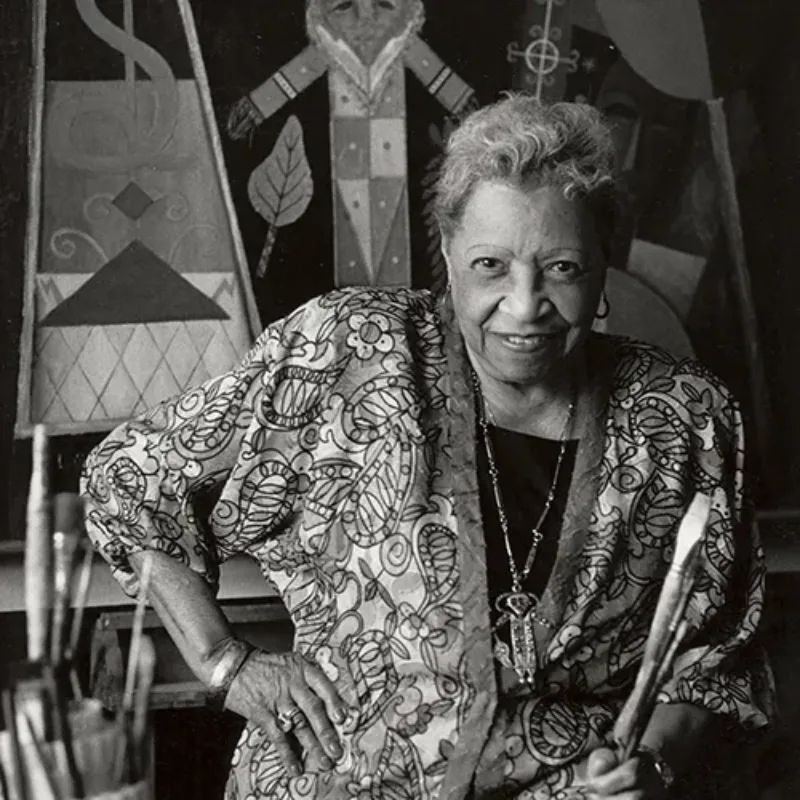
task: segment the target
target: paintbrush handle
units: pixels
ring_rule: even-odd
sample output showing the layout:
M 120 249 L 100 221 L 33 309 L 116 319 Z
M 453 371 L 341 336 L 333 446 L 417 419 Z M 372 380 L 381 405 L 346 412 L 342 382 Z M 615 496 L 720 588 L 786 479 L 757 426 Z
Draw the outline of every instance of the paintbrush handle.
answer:
M 136 775 L 133 780 L 141 780 L 145 778 L 147 773 L 149 752 L 148 729 L 147 723 L 151 690 L 154 680 L 156 661 L 155 649 L 151 638 L 147 636 L 142 636 L 140 646 L 133 714 L 132 729 L 132 742 L 135 760 Z
M 48 460 L 48 441 L 44 426 L 37 425 L 34 430 L 32 446 L 32 469 L 27 508 L 25 556 L 25 598 L 28 660 L 32 662 L 44 660 L 47 655 L 48 622 L 51 604 L 52 582 Z
M 3 689 L 2 694 L 2 704 L 6 727 L 8 731 L 11 759 L 11 767 L 13 791 L 16 796 L 17 800 L 28 800 L 27 782 L 25 778 L 20 739 L 17 724 L 17 713 L 13 696 L 10 689 Z
M 613 737 L 617 745 L 622 760 L 627 760 L 637 745 L 645 726 L 644 719 L 649 716 L 651 710 L 648 698 L 651 694 L 652 683 L 656 675 L 656 664 L 649 662 L 640 668 L 633 690 L 626 701 L 616 721 L 613 732 Z
M 10 786 L 6 774 L 6 765 L 0 764 L 0 797 L 3 800 L 11 800 Z
M 70 605 L 71 593 L 71 582 L 73 570 L 75 552 L 78 546 L 79 538 L 78 533 L 69 533 L 57 530 L 53 537 L 54 571 L 54 591 L 52 624 L 50 640 L 50 657 L 53 664 L 57 664 L 64 660 L 64 637 L 68 610 Z
M 33 753 L 36 757 L 35 762 L 31 759 L 26 759 L 28 767 L 35 763 L 31 782 L 36 788 L 36 800 L 41 800 L 41 783 L 44 783 L 53 800 L 63 800 L 59 787 L 57 777 L 53 772 L 50 760 L 45 752 L 43 742 L 39 739 L 27 714 L 23 711 L 19 715 L 19 720 L 25 730 L 29 753 Z
M 78 646 L 82 626 L 82 622 L 93 572 L 93 566 L 94 552 L 90 544 L 85 544 L 86 548 L 80 569 L 77 588 L 75 595 L 74 613 L 66 653 L 68 659 L 73 658 Z
M 677 568 L 673 565 L 670 569 L 664 581 L 648 635 L 643 658 L 645 662 L 649 660 L 659 661 L 665 649 L 665 643 L 669 628 L 678 613 L 684 611 L 688 596 L 691 577 L 685 568 Z
M 78 495 L 70 493 L 60 493 L 55 496 L 54 509 L 53 557 L 54 589 L 52 625 L 50 643 L 51 660 L 55 665 L 64 661 L 64 635 L 72 591 L 72 581 L 76 555 L 83 529 L 83 512 L 81 499 Z
M 136 678 L 139 665 L 141 644 L 143 639 L 144 619 L 148 601 L 147 597 L 153 568 L 153 561 L 152 552 L 148 552 L 145 556 L 141 573 L 138 597 L 131 632 L 130 648 L 125 679 L 122 706 L 127 713 L 133 710 L 134 691 L 137 683 Z
M 679 648 L 685 638 L 689 627 L 686 619 L 681 619 L 671 633 L 661 660 L 657 661 L 649 660 L 643 663 L 637 675 L 636 683 L 615 724 L 613 734 L 622 761 L 629 759 L 638 747 L 649 722 L 659 694 L 672 672 Z

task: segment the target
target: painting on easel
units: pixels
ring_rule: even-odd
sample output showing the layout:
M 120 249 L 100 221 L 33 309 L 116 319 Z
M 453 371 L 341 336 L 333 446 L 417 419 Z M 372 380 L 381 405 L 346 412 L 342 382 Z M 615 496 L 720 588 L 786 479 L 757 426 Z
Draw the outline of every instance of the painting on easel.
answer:
M 59 28 L 47 22 L 47 2 L 38 0 L 34 28 L 36 46 L 25 292 L 17 428 L 23 435 L 34 423 L 46 423 L 51 432 L 75 434 L 109 429 L 120 421 L 234 366 L 260 329 L 226 176 L 201 53 L 189 2 L 176 0 L 171 15 L 161 9 L 175 29 L 170 53 L 181 52 L 173 43 L 183 40 L 182 76 L 159 50 L 139 35 L 138 4 L 127 0 L 116 6 L 117 20 L 99 7 L 97 0 L 73 0 L 74 11 L 93 48 L 81 58 L 99 62 L 90 79 L 63 79 L 47 59 Z

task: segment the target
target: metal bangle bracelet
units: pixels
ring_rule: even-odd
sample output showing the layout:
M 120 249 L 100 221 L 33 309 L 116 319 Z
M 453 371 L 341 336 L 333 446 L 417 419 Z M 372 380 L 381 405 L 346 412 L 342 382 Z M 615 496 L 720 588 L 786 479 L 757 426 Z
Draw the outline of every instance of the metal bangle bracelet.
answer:
M 232 683 L 255 648 L 247 642 L 233 639 L 226 646 L 215 667 L 207 687 L 206 700 L 206 707 L 220 714 L 224 709 L 227 696 Z

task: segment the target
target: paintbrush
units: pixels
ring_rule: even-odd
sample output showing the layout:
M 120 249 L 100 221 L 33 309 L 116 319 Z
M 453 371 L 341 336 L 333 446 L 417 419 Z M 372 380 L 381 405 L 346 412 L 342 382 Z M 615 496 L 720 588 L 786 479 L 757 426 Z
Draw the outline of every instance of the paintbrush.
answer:
M 118 732 L 118 740 L 115 764 L 118 783 L 130 778 L 132 763 L 133 746 L 130 719 L 134 704 L 134 693 L 137 683 L 137 674 L 139 665 L 145 612 L 147 607 L 147 598 L 153 566 L 152 554 L 148 552 L 144 557 L 136 608 L 131 633 L 131 638 L 122 703 L 117 710 L 116 721 Z
M 9 783 L 6 774 L 6 770 L 3 764 L 0 762 L 0 797 L 4 800 L 11 800 Z
M 700 493 L 696 493 L 679 526 L 673 559 L 661 591 L 645 649 L 644 658 L 660 661 L 669 641 L 665 634 L 670 625 L 675 625 L 682 617 L 689 600 L 691 584 L 694 580 L 699 562 L 698 555 L 710 512 L 711 502 L 709 497 Z
M 48 439 L 44 426 L 38 424 L 34 429 L 32 443 L 32 467 L 27 508 L 24 570 L 27 647 L 27 662 L 13 666 L 12 674 L 15 707 L 26 714 L 39 738 L 46 741 L 52 738 L 51 703 L 53 692 L 52 674 L 47 661 L 48 624 L 52 598 L 52 569 L 50 524 L 49 459 Z
M 128 713 L 133 709 L 134 692 L 137 681 L 137 672 L 139 663 L 145 614 L 147 606 L 147 598 L 153 566 L 152 553 L 148 552 L 144 557 L 136 608 L 132 625 L 130 649 L 129 653 L 123 699 L 123 706 Z
M 22 711 L 20 718 L 27 737 L 28 742 L 36 756 L 36 764 L 35 771 L 44 777 L 47 788 L 50 792 L 54 800 L 62 800 L 62 792 L 60 791 L 57 779 L 53 772 L 53 768 L 49 763 L 50 760 L 45 752 L 42 741 L 37 737 L 30 719 L 26 713 Z M 37 796 L 34 800 L 44 800 L 36 792 Z M 31 783 L 36 783 L 32 776 Z
M 155 648 L 151 639 L 147 636 L 141 636 L 136 691 L 134 700 L 132 730 L 133 750 L 136 759 L 132 783 L 145 779 L 148 771 L 149 750 L 148 741 L 148 715 L 150 696 L 155 674 L 156 658 Z
M 688 629 L 684 615 L 690 598 L 700 561 L 700 547 L 710 512 L 711 500 L 706 496 L 697 492 L 679 526 L 673 560 L 663 584 L 646 644 L 642 662 L 632 691 L 615 724 L 614 737 L 623 760 L 627 760 L 638 747 L 656 701 L 658 693 L 669 675 L 680 645 Z
M 78 700 L 83 699 L 83 694 L 74 665 L 75 654 L 80 640 L 83 618 L 93 573 L 93 564 L 94 552 L 90 543 L 84 540 L 84 555 L 79 571 L 70 633 L 65 653 L 65 657 L 70 664 L 70 679 L 74 697 Z
M 0 797 L 4 800 L 10 800 L 10 790 L 8 780 L 6 774 L 6 767 L 0 761 Z
M 9 738 L 9 745 L 11 761 L 11 780 L 15 797 L 19 800 L 28 800 L 27 784 L 25 778 L 21 747 L 17 723 L 17 715 L 12 692 L 5 688 L 2 692 L 2 706 Z
M 77 494 L 61 493 L 55 496 L 54 509 L 53 557 L 54 590 L 52 622 L 50 640 L 50 660 L 55 665 L 62 664 L 66 659 L 66 649 L 64 639 L 67 617 L 72 595 L 72 582 L 75 565 L 75 558 L 81 539 L 83 510 L 81 500 Z
M 47 653 L 47 629 L 51 603 L 51 588 L 52 584 L 51 563 L 49 474 L 49 445 L 44 426 L 38 424 L 34 429 L 32 444 L 32 469 L 27 508 L 25 554 L 25 593 L 27 636 L 27 654 L 29 663 L 44 661 Z

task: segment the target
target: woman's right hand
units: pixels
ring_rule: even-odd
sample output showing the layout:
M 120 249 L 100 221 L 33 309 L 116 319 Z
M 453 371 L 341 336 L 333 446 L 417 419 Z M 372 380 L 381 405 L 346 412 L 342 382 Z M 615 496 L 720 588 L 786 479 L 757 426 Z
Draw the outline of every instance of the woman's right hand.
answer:
M 274 746 L 289 775 L 297 776 L 302 771 L 328 770 L 344 754 L 334 724 L 343 724 L 349 711 L 334 685 L 317 665 L 297 653 L 270 654 L 256 649 L 248 658 L 230 685 L 224 707 L 235 712 L 261 728 Z M 293 743 L 292 738 L 300 746 L 303 762 Z

